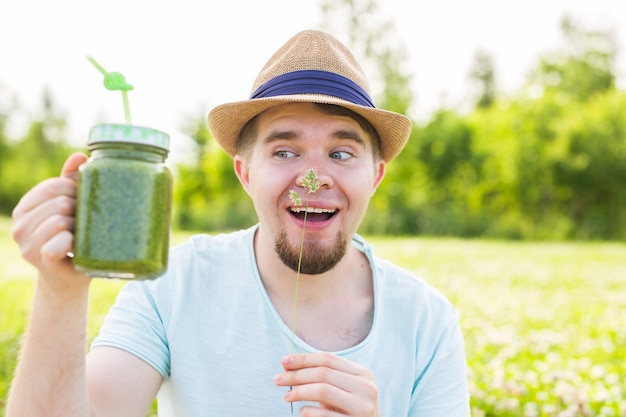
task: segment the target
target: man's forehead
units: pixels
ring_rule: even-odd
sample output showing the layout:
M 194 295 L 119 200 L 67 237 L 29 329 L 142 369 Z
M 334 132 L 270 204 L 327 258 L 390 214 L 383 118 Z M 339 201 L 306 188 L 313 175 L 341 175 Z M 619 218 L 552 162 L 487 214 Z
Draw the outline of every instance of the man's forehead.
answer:
M 290 102 L 288 103 L 281 103 L 266 109 L 257 115 L 257 118 L 265 119 L 275 117 L 285 114 L 294 114 L 303 113 L 307 114 L 313 112 L 317 112 L 322 113 L 318 106 L 314 103 L 308 102 Z
M 313 103 L 288 103 L 272 107 L 257 115 L 257 126 L 264 130 L 278 132 L 275 134 L 288 135 L 295 135 L 301 127 L 304 128 L 309 123 L 317 127 L 328 127 L 329 130 L 339 130 L 348 132 L 352 130 L 363 134 L 363 130 L 358 121 L 347 110 L 344 112 L 335 112 L 325 111 Z M 324 123 L 320 123 L 318 119 L 328 119 Z M 331 120 L 337 121 L 331 125 Z

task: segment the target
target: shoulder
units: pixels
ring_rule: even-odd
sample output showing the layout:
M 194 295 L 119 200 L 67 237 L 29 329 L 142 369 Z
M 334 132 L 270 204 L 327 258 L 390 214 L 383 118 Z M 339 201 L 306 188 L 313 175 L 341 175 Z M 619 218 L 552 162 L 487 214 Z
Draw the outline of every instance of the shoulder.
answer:
M 405 267 L 401 266 L 381 257 L 374 255 L 372 247 L 361 237 L 357 235 L 353 240 L 353 244 L 363 251 L 369 259 L 374 276 L 376 296 L 380 307 L 394 311 L 395 315 L 402 315 L 406 317 L 419 317 L 432 320 L 448 322 L 454 322 L 458 320 L 457 311 L 445 295 L 431 284 Z
M 256 227 L 251 228 L 234 232 L 215 235 L 199 234 L 191 236 L 187 242 L 175 246 L 170 249 L 170 261 L 175 264 L 179 258 L 183 258 L 192 256 L 201 257 L 214 257 L 223 258 L 225 255 L 231 257 L 240 255 L 242 250 L 252 244 L 252 240 L 256 229 Z
M 199 286 L 205 287 L 218 284 L 221 280 L 251 273 L 254 261 L 253 254 L 253 239 L 256 228 L 254 227 L 249 229 L 217 235 L 210 235 L 200 234 L 191 236 L 188 241 L 171 248 L 169 253 L 168 268 L 164 275 L 154 280 L 143 282 L 149 291 L 160 294 L 166 298 L 170 298 L 173 294 L 197 291 Z
M 129 282 L 122 291 L 123 299 L 131 303 L 141 303 L 145 306 L 158 312 L 164 324 L 168 323 L 172 315 L 196 314 L 193 309 L 200 305 L 205 305 L 218 297 L 223 297 L 238 293 L 226 289 L 236 285 L 254 273 L 254 262 L 252 244 L 255 228 L 225 234 L 215 235 L 194 235 L 186 242 L 172 247 L 169 252 L 168 269 L 164 275 L 153 280 Z
M 427 301 L 432 304 L 436 304 L 444 308 L 452 306 L 448 299 L 444 296 L 442 292 L 424 279 L 406 268 L 395 264 L 385 259 L 378 257 L 374 257 L 375 272 L 377 276 L 379 286 L 386 294 L 390 294 L 396 297 L 415 299 L 422 301 Z

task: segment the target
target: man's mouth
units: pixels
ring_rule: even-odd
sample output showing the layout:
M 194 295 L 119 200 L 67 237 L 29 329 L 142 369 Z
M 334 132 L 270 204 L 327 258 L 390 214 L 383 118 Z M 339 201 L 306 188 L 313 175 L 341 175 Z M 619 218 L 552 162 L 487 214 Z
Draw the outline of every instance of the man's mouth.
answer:
M 294 207 L 290 207 L 291 214 L 295 217 L 299 219 L 304 220 L 306 214 L 306 220 L 312 222 L 316 222 L 328 220 L 336 214 L 338 210 L 334 209 L 319 208 L 313 207 L 307 207 L 298 206 Z

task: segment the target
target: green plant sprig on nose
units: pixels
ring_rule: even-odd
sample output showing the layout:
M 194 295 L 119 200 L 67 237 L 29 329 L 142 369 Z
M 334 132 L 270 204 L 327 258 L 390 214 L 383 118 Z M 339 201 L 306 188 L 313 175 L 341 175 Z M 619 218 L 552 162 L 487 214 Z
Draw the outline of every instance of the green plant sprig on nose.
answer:
M 306 188 L 308 193 L 315 193 L 319 188 L 319 184 L 317 172 L 314 168 L 309 168 L 303 177 L 301 182 L 303 187 Z
M 306 199 L 305 211 L 304 215 L 299 254 L 294 298 L 291 341 L 291 353 L 293 354 L 295 350 L 295 332 L 296 320 L 299 279 L 300 275 L 306 226 L 309 201 Z M 317 171 L 313 168 L 308 168 L 301 180 L 302 187 L 306 189 L 308 194 L 314 193 L 320 188 Z M 289 190 L 289 197 L 295 206 L 302 206 L 302 199 L 296 190 Z M 293 403 L 290 403 L 291 408 L 291 412 L 293 415 Z M 291 390 L 294 387 L 290 387 Z

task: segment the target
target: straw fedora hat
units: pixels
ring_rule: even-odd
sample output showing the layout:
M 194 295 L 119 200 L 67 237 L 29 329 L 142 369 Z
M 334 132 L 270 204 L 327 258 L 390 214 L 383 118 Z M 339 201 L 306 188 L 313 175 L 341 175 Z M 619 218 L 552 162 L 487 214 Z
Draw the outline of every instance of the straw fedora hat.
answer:
M 372 101 L 368 81 L 362 69 L 350 51 L 334 37 L 322 31 L 308 30 L 295 35 L 273 55 L 259 73 L 252 88 L 250 99 L 220 105 L 211 110 L 208 116 L 208 125 L 212 134 L 220 145 L 232 158 L 236 153 L 236 146 L 239 135 L 245 124 L 254 117 L 265 110 L 280 104 L 298 102 L 307 102 L 335 104 L 352 110 L 370 122 L 380 136 L 382 158 L 386 161 L 393 159 L 402 149 L 408 140 L 411 129 L 411 121 L 402 114 L 376 108 Z

